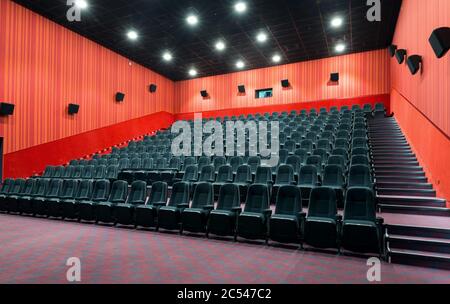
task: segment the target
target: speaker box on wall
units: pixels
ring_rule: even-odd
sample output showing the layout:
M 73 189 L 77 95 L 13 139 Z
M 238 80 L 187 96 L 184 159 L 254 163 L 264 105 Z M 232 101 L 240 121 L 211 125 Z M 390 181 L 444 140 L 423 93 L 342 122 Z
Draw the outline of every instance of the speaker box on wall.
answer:
M 68 114 L 71 115 L 77 114 L 79 110 L 79 105 L 77 104 L 69 104 L 68 110 Z
M 116 95 L 115 99 L 117 103 L 118 102 L 123 102 L 124 100 L 125 94 L 120 92 L 117 92 Z
M 414 75 L 419 71 L 422 61 L 422 57 L 418 55 L 412 55 L 407 58 L 407 63 L 408 67 L 413 75 Z
M 339 73 L 331 73 L 330 76 L 330 81 L 333 82 L 338 82 L 339 80 Z
M 435 53 L 438 58 L 441 58 L 449 51 L 450 47 L 450 27 L 440 27 L 442 28 L 435 29 L 432 33 L 429 39 L 429 41 Z
M 7 103 L 1 102 L 0 105 L 0 115 L 3 116 L 13 115 L 15 106 L 14 104 Z
M 156 84 L 152 84 L 149 86 L 149 90 L 151 93 L 155 93 L 157 89 L 157 85 Z
M 390 45 L 388 48 L 389 53 L 391 57 L 394 57 L 397 49 L 397 46 L 395 45 Z
M 282 80 L 281 83 L 281 84 L 283 88 L 287 88 L 290 87 L 290 84 L 288 79 L 284 79 L 286 80 Z
M 395 54 L 397 60 L 399 64 L 402 64 L 404 62 L 405 58 L 405 57 L 407 54 L 406 50 L 404 49 L 398 49 Z
M 238 92 L 241 93 L 245 93 L 246 92 L 245 87 L 244 85 L 239 85 L 238 88 Z
M 206 90 L 202 90 L 200 93 L 203 98 L 207 98 L 208 96 L 208 94 Z

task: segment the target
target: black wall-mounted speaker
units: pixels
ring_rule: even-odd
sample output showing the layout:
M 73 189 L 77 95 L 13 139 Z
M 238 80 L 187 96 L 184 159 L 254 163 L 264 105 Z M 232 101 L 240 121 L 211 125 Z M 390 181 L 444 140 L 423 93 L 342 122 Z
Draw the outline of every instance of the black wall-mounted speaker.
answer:
M 239 85 L 238 88 L 238 92 L 241 93 L 245 93 L 246 92 L 245 87 L 244 85 Z
M 388 48 L 389 53 L 391 57 L 394 57 L 397 49 L 397 46 L 395 45 L 390 45 Z
M 78 113 L 79 109 L 80 106 L 77 104 L 69 104 L 68 109 L 68 113 L 69 115 L 73 115 Z
M 125 97 L 125 94 L 120 92 L 117 92 L 115 98 L 116 102 L 123 102 Z
M 398 49 L 395 54 L 397 60 L 399 64 L 402 64 L 404 61 L 407 54 L 406 50 L 404 49 Z
M 339 73 L 331 73 L 330 76 L 330 81 L 333 82 L 338 82 L 339 80 Z
M 413 75 L 415 75 L 419 70 L 422 63 L 422 57 L 418 55 L 412 55 L 407 58 L 407 63 L 408 67 Z
M 283 88 L 287 88 L 290 87 L 290 84 L 288 79 L 284 79 L 286 80 L 282 80 L 281 83 L 281 84 Z
M 7 103 L 1 102 L 0 105 L 0 115 L 3 116 L 13 115 L 15 106 L 14 104 Z
M 206 90 L 202 90 L 200 93 L 203 98 L 209 97 L 208 96 L 208 94 Z
M 156 84 L 152 84 L 149 86 L 149 90 L 151 93 L 155 93 L 157 89 L 157 85 Z
M 440 27 L 442 28 L 435 29 L 432 33 L 429 39 L 429 41 L 435 53 L 438 58 L 441 58 L 449 51 L 450 47 L 450 27 Z

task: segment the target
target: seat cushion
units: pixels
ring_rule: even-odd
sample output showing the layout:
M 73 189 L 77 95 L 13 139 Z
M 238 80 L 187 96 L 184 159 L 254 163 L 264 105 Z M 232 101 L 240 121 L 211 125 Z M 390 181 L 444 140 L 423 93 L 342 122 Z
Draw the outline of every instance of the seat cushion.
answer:
M 271 216 L 271 219 L 279 220 L 283 220 L 295 222 L 298 222 L 298 218 L 296 216 L 292 215 L 276 214 Z

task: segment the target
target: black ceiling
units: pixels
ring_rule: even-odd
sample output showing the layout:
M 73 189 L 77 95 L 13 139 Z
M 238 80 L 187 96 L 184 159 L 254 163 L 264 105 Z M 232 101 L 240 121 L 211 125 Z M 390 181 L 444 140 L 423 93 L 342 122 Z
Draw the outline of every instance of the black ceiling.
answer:
M 402 0 L 381 0 L 382 13 L 380 22 L 369 22 L 366 17 L 369 7 L 366 0 L 245 0 L 249 9 L 243 14 L 239 15 L 232 8 L 238 0 L 87 0 L 89 8 L 81 12 L 81 22 L 70 22 L 65 18 L 68 8 L 66 0 L 15 0 L 20 4 L 130 59 L 174 80 L 189 79 L 188 68 L 195 67 L 198 71 L 198 77 L 228 73 L 237 70 L 235 64 L 238 59 L 242 59 L 246 64 L 245 69 L 261 68 L 274 65 L 271 60 L 273 53 L 279 53 L 282 58 L 281 64 L 324 58 L 336 55 L 334 47 L 337 42 L 344 41 L 347 46 L 346 54 L 383 48 L 391 43 Z M 189 27 L 184 19 L 191 12 L 197 13 L 200 21 L 196 27 Z M 330 26 L 331 19 L 338 15 L 344 17 L 344 25 L 336 30 Z M 270 36 L 266 43 L 260 44 L 256 42 L 255 36 L 262 29 Z M 216 51 L 214 45 L 218 38 L 225 40 L 228 48 L 222 53 Z M 171 50 L 175 59 L 169 63 L 162 61 L 163 50 Z M 129 29 L 135 29 L 139 34 L 139 40 L 129 41 L 126 34 Z

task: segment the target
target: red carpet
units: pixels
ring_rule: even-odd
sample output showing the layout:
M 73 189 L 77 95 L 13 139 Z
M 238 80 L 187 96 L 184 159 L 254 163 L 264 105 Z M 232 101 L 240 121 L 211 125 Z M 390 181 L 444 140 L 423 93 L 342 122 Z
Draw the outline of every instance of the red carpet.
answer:
M 81 261 L 81 283 L 258 283 L 369 283 L 366 279 L 366 259 L 361 258 L 283 248 L 223 240 L 210 239 L 157 232 L 100 226 L 1 214 L 0 219 L 0 283 L 66 283 L 66 260 L 70 257 L 79 257 Z M 450 283 L 450 272 L 446 271 L 383 263 L 381 270 L 382 283 Z

